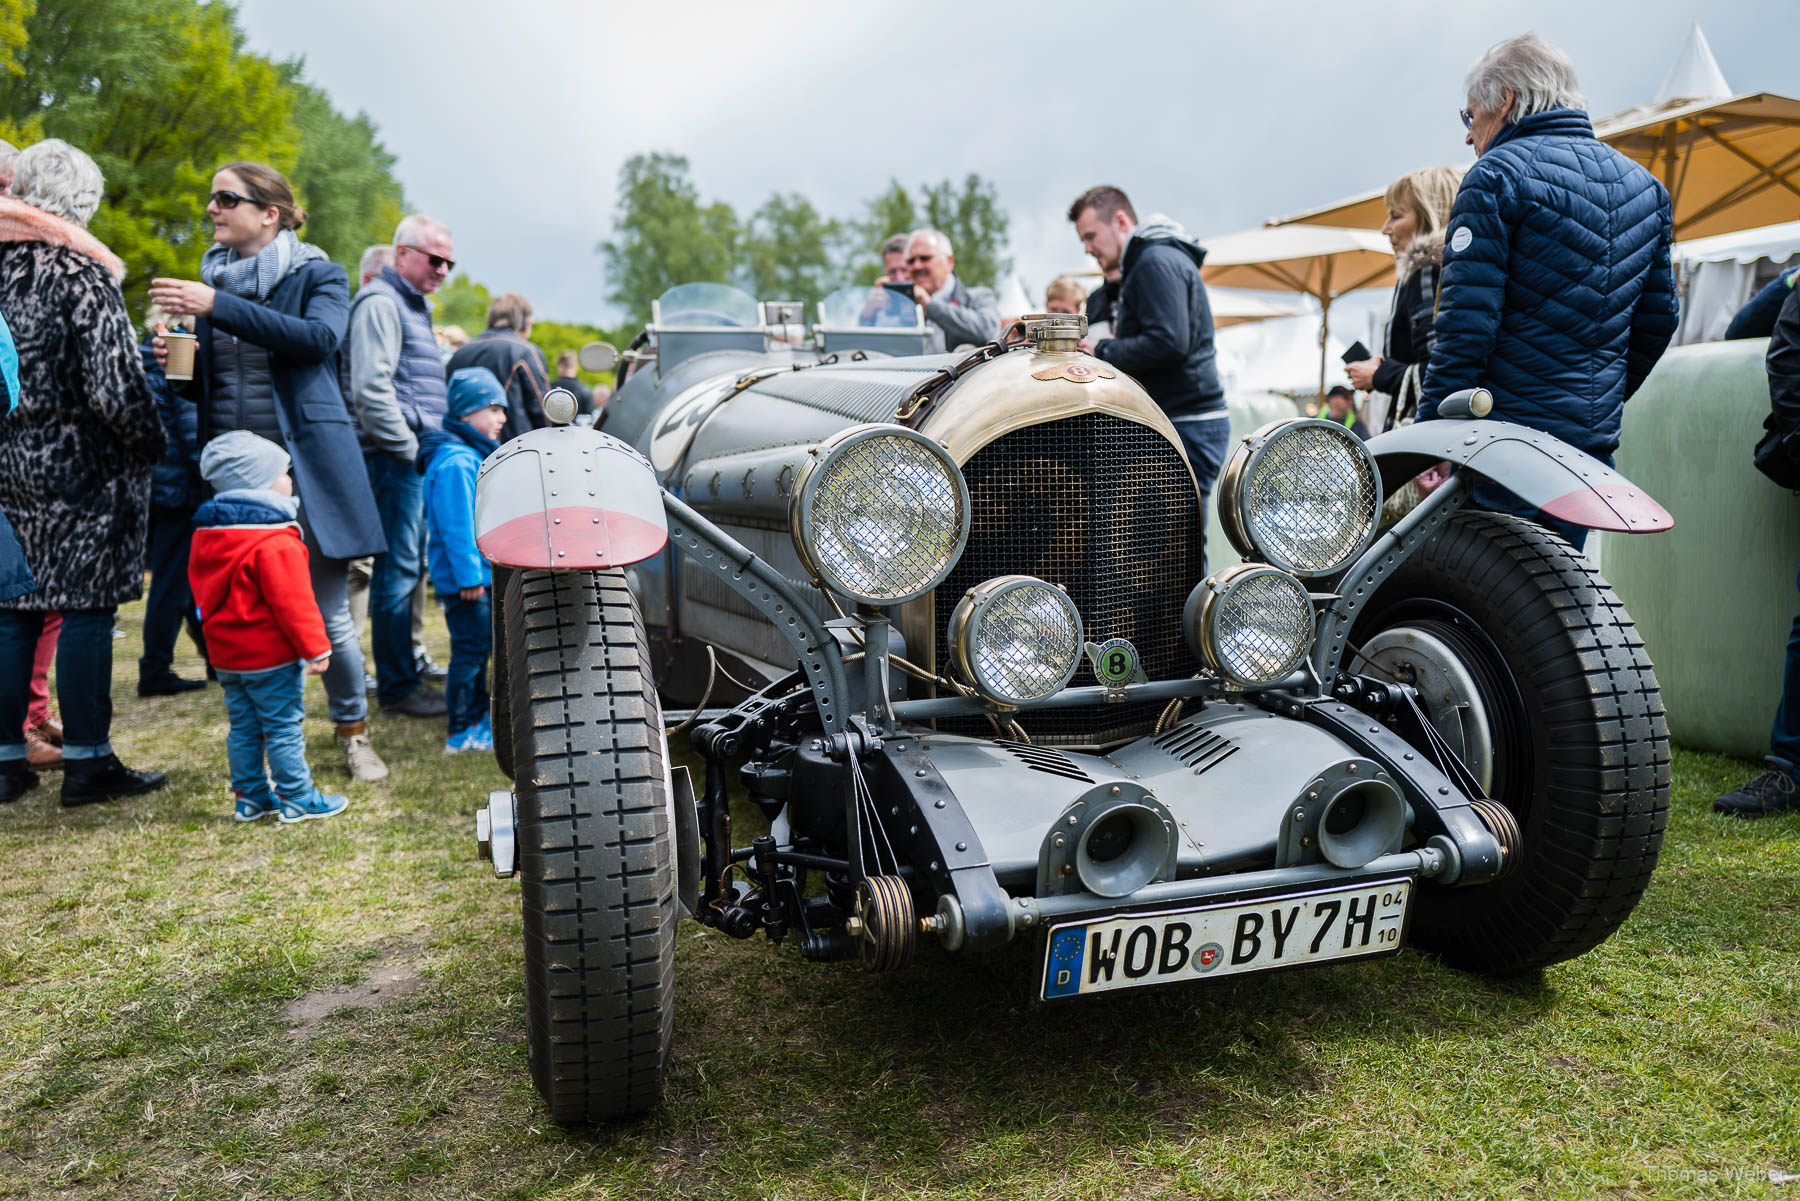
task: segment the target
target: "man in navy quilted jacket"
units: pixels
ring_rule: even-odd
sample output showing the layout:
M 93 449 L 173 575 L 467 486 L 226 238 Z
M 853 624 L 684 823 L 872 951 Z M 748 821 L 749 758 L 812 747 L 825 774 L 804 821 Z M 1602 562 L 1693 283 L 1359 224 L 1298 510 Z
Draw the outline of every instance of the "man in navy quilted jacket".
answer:
M 1571 62 L 1563 52 L 1531 33 L 1495 45 L 1471 68 L 1466 80 L 1467 108 L 1461 114 L 1479 159 L 1463 180 L 1449 220 L 1433 350 L 1417 419 L 1433 419 L 1444 396 L 1477 385 L 1494 394 L 1495 417 L 1545 431 L 1609 463 L 1618 444 L 1623 406 L 1664 351 L 1676 327 L 1678 311 L 1671 265 L 1672 214 L 1669 194 L 1648 172 L 1595 138 Z M 1504 489 L 1483 480 L 1473 489 L 1473 505 L 1528 516 L 1581 547 L 1587 531 L 1547 518 Z

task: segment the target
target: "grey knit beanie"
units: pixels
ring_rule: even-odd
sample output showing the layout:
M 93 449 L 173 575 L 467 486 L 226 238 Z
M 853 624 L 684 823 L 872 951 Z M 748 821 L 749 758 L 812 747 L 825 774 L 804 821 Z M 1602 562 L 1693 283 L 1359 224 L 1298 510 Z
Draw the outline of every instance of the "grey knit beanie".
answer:
M 286 451 L 271 441 L 245 430 L 234 430 L 215 437 L 204 446 L 200 458 L 200 472 L 215 492 L 266 489 L 290 467 L 290 457 Z

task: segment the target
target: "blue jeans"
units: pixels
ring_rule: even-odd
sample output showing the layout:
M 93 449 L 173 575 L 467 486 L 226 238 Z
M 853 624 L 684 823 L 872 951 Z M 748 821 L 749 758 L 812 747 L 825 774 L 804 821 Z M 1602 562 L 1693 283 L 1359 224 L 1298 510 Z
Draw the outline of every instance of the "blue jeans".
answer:
M 488 710 L 489 698 L 487 679 L 488 660 L 491 652 L 490 593 L 485 591 L 480 600 L 466 601 L 453 592 L 442 597 L 450 639 L 450 659 L 445 694 L 448 711 L 448 732 L 453 735 L 477 723 Z
M 1787 646 L 1782 695 L 1776 711 L 1771 737 L 1769 764 L 1793 775 L 1800 775 L 1800 616 L 1796 616 Z M 1800 575 L 1796 575 L 1796 586 L 1800 588 Z
M 114 609 L 64 611 L 56 659 L 57 696 L 64 726 L 64 759 L 102 758 L 113 753 L 109 740 L 112 711 L 110 696 L 113 650 Z M 0 609 L 0 762 L 25 759 L 27 751 L 22 730 L 27 717 L 29 688 L 36 645 L 46 614 L 42 612 Z
M 299 802 L 312 796 L 314 787 L 306 759 L 303 726 L 303 666 L 296 663 L 259 672 L 245 673 L 216 671 L 224 692 L 230 723 L 226 746 L 233 790 L 239 798 L 270 805 L 277 798 Z M 271 796 L 270 773 L 275 781 Z
M 339 725 L 364 722 L 367 716 L 364 660 L 348 597 L 349 560 L 324 557 L 310 527 L 306 522 L 303 508 L 301 522 L 309 557 L 309 574 L 313 591 L 331 646 L 330 663 L 322 678 L 331 719 Z
M 1467 508 L 1504 513 L 1522 517 L 1535 523 L 1566 540 L 1578 553 L 1584 549 L 1588 529 L 1545 516 L 1541 511 L 1499 484 L 1484 478 L 1473 482 Z M 1599 454 L 1592 456 L 1610 467 L 1614 465 L 1613 455 Z
M 1216 417 L 1210 414 L 1199 417 L 1176 416 L 1171 419 L 1185 449 L 1199 489 L 1200 513 L 1203 530 L 1207 519 L 1210 495 L 1231 443 L 1230 422 L 1222 409 Z M 1202 572 L 1206 568 L 1202 560 Z
M 422 478 L 412 462 L 402 462 L 385 453 L 374 453 L 365 461 L 388 546 L 387 553 L 376 558 L 369 591 L 369 614 L 379 701 L 385 704 L 395 703 L 416 692 L 421 683 L 414 664 L 411 630 L 411 598 L 420 580 L 424 562 L 425 528 Z

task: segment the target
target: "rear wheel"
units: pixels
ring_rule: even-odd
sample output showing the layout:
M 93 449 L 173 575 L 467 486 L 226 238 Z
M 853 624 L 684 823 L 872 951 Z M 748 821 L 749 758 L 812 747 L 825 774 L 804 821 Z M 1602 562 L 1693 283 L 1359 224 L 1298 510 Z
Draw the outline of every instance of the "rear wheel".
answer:
M 556 1120 L 566 1123 L 589 1123 L 641 1113 L 660 1099 L 673 1019 L 675 890 L 661 711 L 649 673 L 644 626 L 622 572 L 521 572 L 510 583 L 506 611 L 519 866 L 524 924 L 527 1029 L 533 1078 Z
M 1626 919 L 1650 880 L 1667 820 L 1670 766 L 1666 720 L 1655 675 L 1633 623 L 1607 583 L 1567 543 L 1519 517 L 1463 512 L 1425 543 L 1381 588 L 1353 638 L 1369 660 L 1353 659 L 1348 667 L 1413 683 L 1433 727 L 1463 754 L 1492 797 L 1512 812 L 1523 832 L 1522 852 L 1513 873 L 1492 884 L 1425 890 L 1414 915 L 1413 941 L 1459 967 L 1489 973 L 1510 972 L 1572 958 L 1601 943 Z

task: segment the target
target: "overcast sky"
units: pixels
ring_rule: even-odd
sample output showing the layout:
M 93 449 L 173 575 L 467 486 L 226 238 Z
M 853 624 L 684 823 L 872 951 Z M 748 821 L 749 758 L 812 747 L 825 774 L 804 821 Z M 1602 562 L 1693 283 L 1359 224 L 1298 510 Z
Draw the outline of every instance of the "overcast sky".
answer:
M 524 291 L 544 318 L 611 323 L 604 264 L 594 247 L 610 234 L 618 168 L 630 154 L 663 149 L 687 156 L 703 200 L 725 199 L 745 217 L 775 190 L 804 193 L 826 214 L 855 217 L 892 176 L 908 186 L 976 171 L 994 182 L 1009 217 L 1016 270 L 1037 294 L 1055 273 L 1087 267 L 1064 215 L 1072 196 L 1098 181 L 1125 187 L 1140 212 L 1165 211 L 1204 238 L 1379 186 L 1409 168 L 1468 160 L 1457 115 L 1465 69 L 1492 42 L 1532 28 L 1570 52 L 1596 116 L 1651 100 L 1697 18 L 1732 89 L 1800 95 L 1800 3 L 1780 0 L 1513 0 L 1507 4 L 1427 0 L 1133 4 L 1109 3 L 601 3 L 594 0 L 239 0 L 252 48 L 275 57 L 305 56 L 306 72 L 344 111 L 366 110 L 378 125 L 411 201 L 453 227 L 459 267 L 493 288 Z

